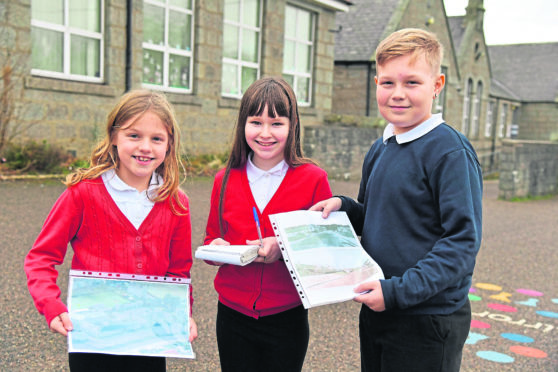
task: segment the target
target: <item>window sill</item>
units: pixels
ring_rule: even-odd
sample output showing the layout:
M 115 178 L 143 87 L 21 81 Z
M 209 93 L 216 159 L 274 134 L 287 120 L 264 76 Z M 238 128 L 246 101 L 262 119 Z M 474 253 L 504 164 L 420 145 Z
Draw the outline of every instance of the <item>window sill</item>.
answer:
M 92 94 L 101 96 L 114 97 L 118 94 L 117 91 L 114 87 L 102 84 L 68 80 L 44 77 L 30 76 L 25 79 L 25 88 L 49 91 L 54 91 L 81 94 Z

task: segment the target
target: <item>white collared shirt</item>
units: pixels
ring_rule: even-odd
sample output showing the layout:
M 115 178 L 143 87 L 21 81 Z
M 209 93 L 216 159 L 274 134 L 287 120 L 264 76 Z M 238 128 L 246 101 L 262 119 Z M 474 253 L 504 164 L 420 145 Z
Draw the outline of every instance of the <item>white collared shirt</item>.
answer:
M 388 141 L 388 139 L 394 136 L 398 144 L 400 144 L 413 141 L 423 136 L 435 128 L 439 125 L 445 122 L 443 118 L 441 113 L 437 113 L 439 114 L 434 114 L 428 119 L 420 124 L 416 127 L 409 131 L 401 134 L 396 135 L 394 131 L 395 127 L 393 124 L 389 123 L 384 130 L 383 136 L 383 140 L 384 144 Z
M 153 207 L 155 203 L 148 198 L 148 192 L 153 198 L 156 194 L 157 188 L 163 184 L 163 179 L 158 174 L 154 172 L 151 178 L 150 184 L 147 190 L 140 192 L 127 184 L 118 177 L 114 169 L 111 169 L 102 174 L 102 179 L 108 192 L 120 210 L 133 225 L 137 230 L 139 228 Z
M 248 179 L 252 193 L 257 205 L 258 209 L 262 212 L 279 187 L 286 174 L 289 167 L 287 163 L 283 160 L 271 169 L 267 171 L 262 170 L 255 166 L 252 161 L 249 155 L 246 167 Z

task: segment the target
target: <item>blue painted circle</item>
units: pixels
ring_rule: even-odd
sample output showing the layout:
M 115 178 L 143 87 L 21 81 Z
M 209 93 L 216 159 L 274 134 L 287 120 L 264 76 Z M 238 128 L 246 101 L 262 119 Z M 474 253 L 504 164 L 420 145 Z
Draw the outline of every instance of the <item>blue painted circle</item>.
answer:
M 530 343 L 534 341 L 534 339 L 527 336 L 522 335 L 518 334 L 510 333 L 502 333 L 501 336 L 502 337 L 512 341 L 526 343 Z
M 508 355 L 501 353 L 493 351 L 479 351 L 475 354 L 481 358 L 491 361 L 501 363 L 510 363 L 514 362 L 514 358 Z
M 546 311 L 536 311 L 537 314 L 543 316 L 551 318 L 557 318 L 558 320 L 558 313 L 554 312 Z

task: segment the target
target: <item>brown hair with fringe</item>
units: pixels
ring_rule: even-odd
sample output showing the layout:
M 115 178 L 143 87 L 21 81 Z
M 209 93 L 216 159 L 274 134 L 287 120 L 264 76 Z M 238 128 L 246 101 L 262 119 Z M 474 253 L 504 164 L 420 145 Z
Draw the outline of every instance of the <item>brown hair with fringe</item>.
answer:
M 79 169 L 67 176 L 64 184 L 69 187 L 75 185 L 83 180 L 94 179 L 111 169 L 118 169 L 120 162 L 116 147 L 112 144 L 119 130 L 133 125 L 136 120 L 148 111 L 159 117 L 165 126 L 169 136 L 168 147 L 164 161 L 155 171 L 163 178 L 163 184 L 158 188 L 157 193 L 152 202 L 158 202 L 168 199 L 172 212 L 177 215 L 183 215 L 177 208 L 186 213 L 186 208 L 179 199 L 178 193 L 180 182 L 180 171 L 185 175 L 185 169 L 180 158 L 180 134 L 171 105 L 163 94 L 143 89 L 137 89 L 124 94 L 117 103 L 107 117 L 106 132 L 105 138 L 96 145 L 90 157 L 90 168 Z
M 221 188 L 219 203 L 219 224 L 222 238 L 225 230 L 222 218 L 224 206 L 224 198 L 229 176 L 231 169 L 244 168 L 251 150 L 245 138 L 245 127 L 249 116 L 260 116 L 267 105 L 268 116 L 273 118 L 280 117 L 285 117 L 289 119 L 289 130 L 284 151 L 284 160 L 292 168 L 306 163 L 317 164 L 312 160 L 303 156 L 300 134 L 301 130 L 296 96 L 290 85 L 283 79 L 279 77 L 264 77 L 252 83 L 243 95 L 235 127 L 232 148 L 226 166 Z
M 443 57 L 443 47 L 437 38 L 435 34 L 418 28 L 406 28 L 394 32 L 382 41 L 377 47 L 375 56 L 377 65 L 381 66 L 390 60 L 405 55 L 412 55 L 411 61 L 414 62 L 418 58 L 423 55 L 432 68 L 434 74 L 439 74 Z

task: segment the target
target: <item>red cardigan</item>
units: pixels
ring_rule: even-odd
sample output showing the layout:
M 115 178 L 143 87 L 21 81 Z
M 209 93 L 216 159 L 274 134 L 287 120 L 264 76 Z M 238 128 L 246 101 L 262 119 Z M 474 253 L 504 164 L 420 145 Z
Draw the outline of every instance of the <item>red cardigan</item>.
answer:
M 301 302 L 284 262 L 280 260 L 270 264 L 252 263 L 246 266 L 225 265 L 220 266 L 214 282 L 221 303 L 246 315 L 256 318 L 281 312 L 299 306 Z M 316 203 L 332 196 L 326 172 L 315 165 L 306 164 L 293 168 L 289 168 L 282 182 L 260 216 L 263 237 L 275 236 L 268 217 L 270 214 L 307 209 Z M 241 169 L 231 169 L 225 196 L 223 219 L 226 229 L 223 239 L 233 245 L 246 244 L 246 240 L 257 240 L 258 236 L 252 210 L 256 203 L 252 195 L 245 167 Z M 211 205 L 204 243 L 208 244 L 213 240 L 220 237 L 218 206 L 224 172 L 223 170 L 216 175 L 211 198 Z
M 60 290 L 56 283 L 58 273 L 54 266 L 62 264 L 69 242 L 73 249 L 72 269 L 106 272 L 130 273 L 148 275 L 190 277 L 190 269 L 192 264 L 191 249 L 191 227 L 188 200 L 184 193 L 179 193 L 180 200 L 187 210 L 185 216 L 176 216 L 171 210 L 168 200 L 156 203 L 137 231 L 132 224 L 123 214 L 113 200 L 100 177 L 93 180 L 86 180 L 65 190 L 53 206 L 34 245 L 25 258 L 24 268 L 27 275 L 29 291 L 39 312 L 45 316 L 47 323 L 60 314 L 68 311 L 66 306 L 60 299 Z

